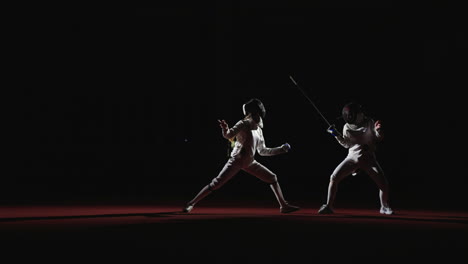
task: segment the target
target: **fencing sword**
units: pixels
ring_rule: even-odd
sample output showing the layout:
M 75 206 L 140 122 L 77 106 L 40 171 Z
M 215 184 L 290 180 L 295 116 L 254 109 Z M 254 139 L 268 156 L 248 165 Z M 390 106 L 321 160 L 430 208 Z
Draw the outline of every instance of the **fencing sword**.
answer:
M 323 115 L 320 110 L 319 110 L 315 104 L 309 97 L 307 94 L 301 87 L 294 79 L 291 75 L 289 76 L 291 80 L 294 84 L 302 93 L 306 98 L 312 105 L 325 122 L 327 123 L 328 127 L 332 127 L 332 126 L 329 122 Z
M 335 126 L 330 124 L 329 122 L 323 115 L 312 100 L 309 97 L 306 93 L 294 79 L 291 75 L 289 77 L 294 84 L 302 93 L 308 100 L 319 114 L 322 118 L 327 124 L 329 128 L 332 127 L 334 128 L 337 133 L 341 135 L 336 129 Z M 356 176 L 359 172 L 359 170 L 356 170 L 351 173 L 352 176 Z

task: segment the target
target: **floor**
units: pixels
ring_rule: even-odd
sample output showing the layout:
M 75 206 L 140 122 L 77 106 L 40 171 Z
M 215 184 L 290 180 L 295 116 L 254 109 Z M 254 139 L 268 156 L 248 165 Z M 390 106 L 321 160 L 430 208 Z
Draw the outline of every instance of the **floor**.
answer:
M 454 263 L 461 260 L 468 263 L 468 211 L 453 211 L 406 209 L 395 210 L 395 215 L 385 216 L 371 208 L 337 208 L 334 215 L 319 215 L 314 207 L 307 208 L 288 214 L 280 214 L 278 208 L 248 204 L 198 204 L 190 214 L 182 213 L 180 203 L 154 203 L 138 204 L 92 204 L 6 205 L 0 206 L 0 228 L 3 256 L 10 253 L 17 262 L 32 258 L 37 262 L 78 263 L 96 261 L 106 263 L 124 262 L 128 263 L 147 262 L 156 263 L 162 261 L 166 263 L 196 261 L 224 263 L 256 262 L 269 263 L 291 262 L 330 263 L 393 263 L 397 261 L 434 262 Z

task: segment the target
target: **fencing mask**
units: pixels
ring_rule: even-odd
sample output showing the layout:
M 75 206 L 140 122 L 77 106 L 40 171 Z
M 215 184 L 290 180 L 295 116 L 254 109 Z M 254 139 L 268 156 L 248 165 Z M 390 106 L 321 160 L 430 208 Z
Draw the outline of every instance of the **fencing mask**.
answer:
M 266 112 L 265 108 L 263 104 L 259 99 L 254 98 L 252 99 L 251 99 L 242 106 L 243 112 L 244 115 L 248 115 L 249 113 L 253 115 L 258 114 L 261 116 L 259 117 L 265 118 Z
M 357 103 L 353 102 L 350 102 L 345 105 L 342 110 L 342 116 L 344 120 L 346 123 L 358 125 L 359 124 L 364 120 L 364 112 L 361 105 Z

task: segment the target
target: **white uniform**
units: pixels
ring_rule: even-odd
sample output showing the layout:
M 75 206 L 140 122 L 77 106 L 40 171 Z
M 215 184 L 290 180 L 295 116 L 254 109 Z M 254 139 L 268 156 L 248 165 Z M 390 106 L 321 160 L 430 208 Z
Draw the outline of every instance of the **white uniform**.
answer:
M 245 119 L 238 121 L 231 129 L 222 129 L 222 134 L 225 139 L 237 138 L 229 159 L 217 177 L 215 177 L 209 185 L 212 190 L 215 190 L 219 188 L 241 170 L 243 170 L 255 176 L 263 181 L 271 184 L 277 181 L 276 175 L 267 168 L 255 160 L 255 154 L 258 153 L 263 156 L 272 156 L 287 152 L 288 151 L 279 146 L 280 147 L 270 148 L 266 147 L 262 129 L 263 125 L 262 119 L 258 124 L 251 119 Z
M 339 143 L 344 147 L 348 149 L 348 155 L 335 169 L 331 176 L 332 180 L 339 182 L 345 177 L 359 169 L 367 173 L 376 183 L 380 188 L 386 181 L 383 171 L 377 161 L 375 155 L 376 143 L 382 139 L 382 135 L 375 129 L 374 119 L 368 118 L 362 126 L 358 126 L 346 123 L 343 128 L 343 138 L 336 137 Z

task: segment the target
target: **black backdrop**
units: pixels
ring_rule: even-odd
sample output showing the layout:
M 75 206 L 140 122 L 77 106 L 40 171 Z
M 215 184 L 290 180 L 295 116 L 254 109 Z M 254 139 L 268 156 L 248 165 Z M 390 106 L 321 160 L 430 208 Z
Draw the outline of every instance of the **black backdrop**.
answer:
M 464 193 L 466 186 L 464 145 L 464 77 L 466 70 L 466 33 L 461 12 L 447 7 L 413 11 L 392 7 L 390 2 L 368 9 L 325 6 L 258 6 L 227 3 L 223 6 L 200 8 L 131 8 L 126 10 L 92 9 L 70 12 L 68 17 L 44 23 L 32 23 L 25 35 L 24 85 L 17 114 L 20 129 L 16 139 L 18 164 L 14 172 L 4 178 L 0 199 L 4 203 L 119 200 L 124 201 L 165 201 L 190 199 L 219 172 L 226 160 L 227 141 L 222 138 L 216 119 L 224 119 L 231 125 L 242 117 L 241 105 L 252 96 L 261 99 L 267 108 L 264 133 L 268 147 L 290 142 L 292 150 L 289 154 L 257 159 L 278 175 L 287 198 L 298 203 L 323 202 L 330 174 L 347 153 L 324 131 L 327 127 L 301 93 L 290 81 L 289 75 L 293 75 L 329 120 L 341 127 L 340 110 L 344 103 L 354 99 L 360 101 L 375 118 L 383 121 L 386 136 L 376 154 L 391 184 L 391 199 L 396 206 L 445 207 L 465 207 Z M 242 172 L 218 192 L 212 200 L 264 200 L 275 204 L 274 198 L 268 187 L 258 180 Z M 365 174 L 342 181 L 337 202 L 378 205 L 377 188 Z

